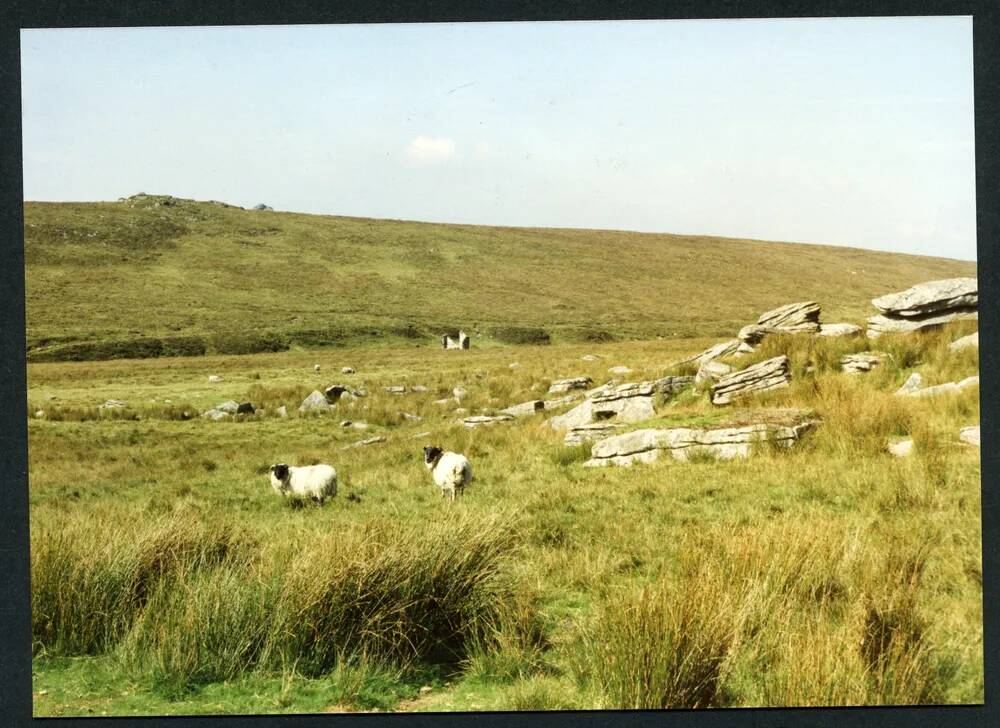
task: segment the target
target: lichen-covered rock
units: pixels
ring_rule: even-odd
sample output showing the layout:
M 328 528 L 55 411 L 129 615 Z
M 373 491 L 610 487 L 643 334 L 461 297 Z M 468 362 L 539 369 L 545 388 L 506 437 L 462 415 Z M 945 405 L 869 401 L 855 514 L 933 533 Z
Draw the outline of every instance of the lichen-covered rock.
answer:
M 545 409 L 545 403 L 541 400 L 533 400 L 519 404 L 510 406 L 501 410 L 501 414 L 508 414 L 517 417 L 528 417 L 532 416 L 536 413 Z
M 665 396 L 671 396 L 694 385 L 695 377 L 688 375 L 681 376 L 668 376 L 651 381 L 654 390 Z
M 348 449 L 367 446 L 373 444 L 380 443 L 385 441 L 385 437 L 381 436 L 375 436 L 361 441 L 356 442 L 345 445 L 342 449 Z
M 959 436 L 962 441 L 980 448 L 980 425 L 961 428 Z
M 723 377 L 733 372 L 733 367 L 718 361 L 708 361 L 701 364 L 694 378 L 694 382 L 695 386 L 701 387 L 707 384 L 711 385 L 716 383 Z
M 862 353 L 846 355 L 840 361 L 843 372 L 850 374 L 859 374 L 866 373 L 882 362 L 882 356 L 871 352 L 866 352 Z
M 931 313 L 959 309 L 976 308 L 978 304 L 978 282 L 976 278 L 953 278 L 920 283 L 904 291 L 885 295 L 872 300 L 872 304 L 884 314 L 905 317 L 922 317 Z
M 299 412 L 326 412 L 332 409 L 327 397 L 321 391 L 315 390 L 308 396 L 304 399 L 299 408 Z
M 679 363 L 686 363 L 692 361 L 696 362 L 700 364 L 719 358 L 732 355 L 737 352 L 743 342 L 738 338 L 725 341 L 710 347 L 701 353 Z
M 554 394 L 563 393 L 578 389 L 585 389 L 594 381 L 588 376 L 582 376 L 553 381 L 548 390 L 548 394 Z
M 950 382 L 939 385 L 903 392 L 901 391 L 896 393 L 903 396 L 918 397 L 930 397 L 949 394 L 956 394 L 968 388 L 979 385 L 979 376 L 972 376 L 957 382 Z
M 909 457 L 912 453 L 914 444 L 911 439 L 906 439 L 889 443 L 887 448 L 890 454 L 896 457 Z
M 921 389 L 923 386 L 923 382 L 922 375 L 918 372 L 912 372 L 904 383 L 895 393 L 897 395 L 903 395 Z
M 780 331 L 790 333 L 814 333 L 819 330 L 820 305 L 813 301 L 807 301 L 788 304 L 764 313 L 759 317 L 757 324 L 771 331 Z
M 868 325 L 867 334 L 868 338 L 876 338 L 886 333 L 909 333 L 923 329 L 937 327 L 949 322 L 961 320 L 978 320 L 978 311 L 974 308 L 963 308 L 940 312 L 935 312 L 921 316 L 912 316 L 906 317 L 882 314 L 871 317 L 867 320 Z
M 788 386 L 791 380 L 788 356 L 781 355 L 724 376 L 712 387 L 712 403 L 718 405 L 729 404 L 735 399 Z
M 819 329 L 816 333 L 817 336 L 831 337 L 854 336 L 860 335 L 863 331 L 861 327 L 854 324 L 846 323 L 836 323 L 832 324 L 821 324 Z
M 590 467 L 613 465 L 631 465 L 637 462 L 653 462 L 665 451 L 676 460 L 687 460 L 693 453 L 707 454 L 722 460 L 748 457 L 752 452 L 754 446 L 766 442 L 789 447 L 816 424 L 809 421 L 793 426 L 762 423 L 738 427 L 713 429 L 681 428 L 638 430 L 600 440 L 593 445 L 590 459 L 584 464 Z
M 463 424 L 469 428 L 473 428 L 485 426 L 489 426 L 500 423 L 513 421 L 515 416 L 508 414 L 500 414 L 498 415 L 480 415 L 467 417 L 462 420 Z
M 568 395 L 543 401 L 545 411 L 561 408 L 576 401 L 580 398 L 576 395 Z
M 327 387 L 324 391 L 325 397 L 329 403 L 334 404 L 342 401 L 347 402 L 353 400 L 354 398 L 363 396 L 363 393 L 341 384 L 337 384 Z
M 950 344 L 948 348 L 952 351 L 960 351 L 967 348 L 978 348 L 979 343 L 978 336 L 978 332 L 960 338 Z
M 604 439 L 611 436 L 622 427 L 622 425 L 606 422 L 579 425 L 568 430 L 564 438 L 564 444 L 569 446 L 581 444 L 587 442 L 593 442 Z

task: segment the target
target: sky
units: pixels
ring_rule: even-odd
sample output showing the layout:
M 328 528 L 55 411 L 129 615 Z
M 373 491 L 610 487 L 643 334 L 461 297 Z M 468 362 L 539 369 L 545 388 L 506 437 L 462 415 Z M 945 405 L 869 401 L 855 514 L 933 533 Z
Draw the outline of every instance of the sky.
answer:
M 311 213 L 495 225 L 600 228 L 833 244 L 974 260 L 976 256 L 972 20 L 968 17 L 276 26 L 21 30 L 24 195 L 26 200 L 111 200 L 143 192 Z

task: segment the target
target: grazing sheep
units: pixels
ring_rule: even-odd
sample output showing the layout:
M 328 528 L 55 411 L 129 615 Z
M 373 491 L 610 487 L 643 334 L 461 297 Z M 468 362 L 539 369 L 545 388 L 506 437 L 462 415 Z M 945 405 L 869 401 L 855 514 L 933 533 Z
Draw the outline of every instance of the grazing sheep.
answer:
M 337 477 L 335 469 L 329 465 L 323 464 L 308 466 L 292 466 L 282 463 L 270 465 L 270 479 L 271 485 L 275 492 L 285 496 L 306 497 L 311 499 L 318 505 L 322 505 L 327 497 L 332 497 L 336 495 L 337 487 Z
M 453 501 L 457 494 L 462 494 L 464 488 L 472 479 L 471 465 L 466 457 L 460 454 L 452 452 L 445 452 L 439 447 L 427 445 L 424 449 L 424 459 L 426 467 L 431 470 L 434 481 L 440 488 L 443 495 Z

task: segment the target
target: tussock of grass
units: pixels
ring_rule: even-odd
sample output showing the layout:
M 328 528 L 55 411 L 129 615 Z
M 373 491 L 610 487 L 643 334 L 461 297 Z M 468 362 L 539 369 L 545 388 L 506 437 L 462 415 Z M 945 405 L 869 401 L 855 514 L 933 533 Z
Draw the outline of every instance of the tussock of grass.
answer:
M 594 684 L 611 708 L 639 708 L 786 705 L 922 704 L 942 699 L 955 668 L 953 655 L 932 648 L 928 638 L 929 620 L 920 607 L 919 591 L 930 554 L 929 541 L 890 535 L 888 542 L 860 543 L 857 532 L 844 532 L 835 524 L 820 530 L 784 518 L 731 532 L 720 530 L 697 535 L 687 545 L 679 577 L 662 579 L 638 591 L 619 592 L 604 600 L 595 623 L 583 630 L 574 664 L 578 680 L 585 686 Z
M 248 539 L 238 531 L 223 524 L 203 525 L 184 515 L 174 515 L 144 526 L 113 529 L 98 528 L 89 520 L 77 519 L 56 529 L 45 529 L 33 534 L 31 548 L 32 625 L 34 650 L 63 655 L 100 653 L 114 645 L 130 627 L 136 616 L 164 581 L 229 561 L 244 559 L 250 547 Z
M 279 621 L 276 630 L 278 648 L 305 674 L 321 674 L 336 665 L 338 654 L 346 651 L 404 664 L 417 660 L 457 661 L 475 638 L 500 620 L 506 602 L 513 596 L 513 585 L 502 576 L 501 565 L 513 547 L 511 532 L 501 521 L 462 518 L 437 523 L 421 530 L 400 532 L 388 523 L 375 524 L 356 536 L 345 538 L 344 534 L 328 537 L 302 550 L 288 567 L 278 607 Z
M 509 519 L 458 516 L 424 529 L 402 529 L 385 521 L 307 542 L 266 559 L 231 530 L 207 528 L 186 517 L 166 520 L 157 529 L 133 542 L 134 532 L 118 531 L 102 534 L 103 548 L 93 533 L 80 528 L 38 535 L 33 546 L 33 626 L 37 648 L 52 654 L 97 653 L 115 648 L 126 671 L 170 695 L 178 695 L 196 685 L 233 679 L 247 672 L 289 670 L 312 678 L 361 663 L 410 668 L 422 663 L 458 663 L 468 654 L 476 665 L 503 665 L 512 678 L 530 671 L 539 664 L 542 639 L 535 603 L 525 599 L 503 568 L 515 546 Z

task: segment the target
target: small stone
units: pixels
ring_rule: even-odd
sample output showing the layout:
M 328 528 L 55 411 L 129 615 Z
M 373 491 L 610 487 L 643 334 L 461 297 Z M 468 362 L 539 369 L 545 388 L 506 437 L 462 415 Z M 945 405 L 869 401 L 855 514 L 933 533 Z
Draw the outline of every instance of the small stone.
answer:
M 514 420 L 514 415 L 503 414 L 502 415 L 488 416 L 484 415 L 468 417 L 463 420 L 463 424 L 468 428 L 472 428 L 492 425 L 504 422 L 508 422 Z
M 913 441 L 909 439 L 899 441 L 890 443 L 888 444 L 888 450 L 893 456 L 902 458 L 910 456 L 912 454 L 913 446 Z
M 341 368 L 341 372 L 344 374 L 353 374 L 355 371 L 352 367 L 346 366 Z
M 321 368 L 319 364 L 314 364 L 313 367 L 314 371 L 319 372 Z
M 962 441 L 980 448 L 980 425 L 961 428 L 959 436 Z
M 901 387 L 894 393 L 898 395 L 904 395 L 921 389 L 923 385 L 922 375 L 918 372 L 912 372 L 911 374 Z
M 326 396 L 318 390 L 314 390 L 301 404 L 299 408 L 299 412 L 326 412 L 330 410 L 331 406 Z
M 949 350 L 954 351 L 960 351 L 967 348 L 978 348 L 979 344 L 978 337 L 978 332 L 960 338 L 948 345 Z
M 452 391 L 453 395 L 456 399 L 460 399 L 467 394 L 467 390 L 460 386 L 456 386 Z
M 207 380 L 211 383 L 215 383 L 220 382 L 222 381 L 222 377 L 217 375 L 209 375 Z

